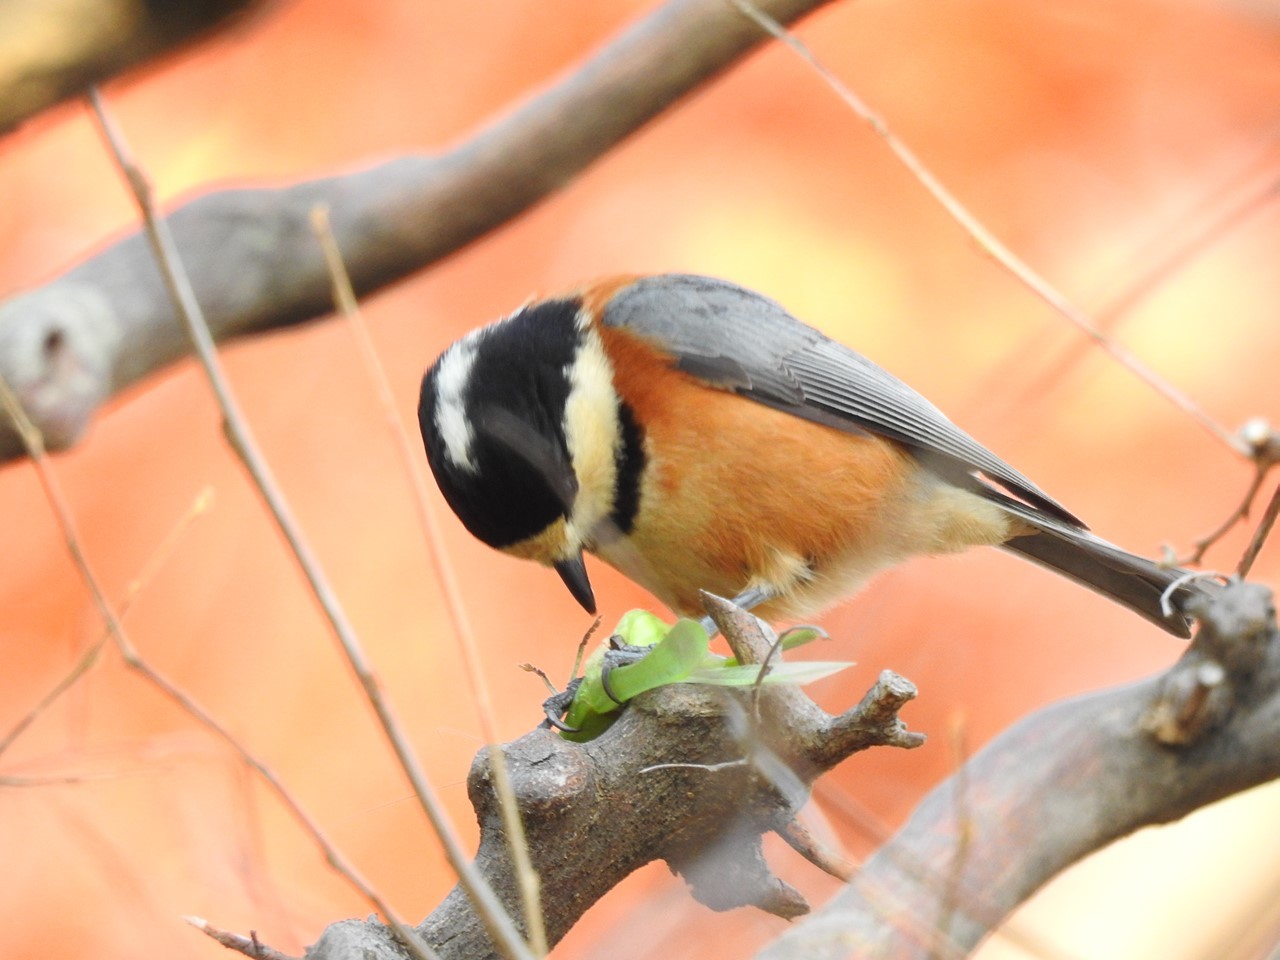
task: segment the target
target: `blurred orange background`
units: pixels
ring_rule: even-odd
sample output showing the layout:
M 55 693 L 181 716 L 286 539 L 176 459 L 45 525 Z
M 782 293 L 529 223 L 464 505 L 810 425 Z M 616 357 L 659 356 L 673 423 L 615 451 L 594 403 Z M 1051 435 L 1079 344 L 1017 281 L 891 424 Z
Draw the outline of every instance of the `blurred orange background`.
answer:
M 363 305 L 410 430 L 421 371 L 454 337 L 540 293 L 613 271 L 704 271 L 755 287 L 902 376 L 1109 538 L 1141 553 L 1186 549 L 1232 510 L 1251 472 L 1204 430 L 1098 351 L 1075 355 L 1080 336 L 979 250 L 797 57 L 772 47 L 675 109 L 519 222 Z M 1054 4 L 939 1 L 838 3 L 802 24 L 799 35 L 892 125 L 982 222 L 1087 311 L 1102 313 L 1187 243 L 1197 247 L 1115 324 L 1122 343 L 1232 429 L 1254 414 L 1280 420 L 1275 384 L 1280 302 L 1280 16 L 1268 4 L 1115 0 Z M 143 586 L 126 622 L 139 650 L 261 756 L 405 918 L 429 913 L 453 881 L 281 540 L 226 447 L 204 378 L 187 362 L 114 401 L 80 447 L 55 459 L 93 567 L 118 603 L 202 489 L 215 496 Z M 109 655 L 0 759 L 0 953 L 9 958 L 227 955 L 180 919 L 190 913 L 296 953 L 331 921 L 370 912 L 231 753 Z M 575 64 L 653 4 L 580 0 L 487 0 L 453 5 L 296 0 L 105 92 L 109 104 L 164 198 L 175 201 L 219 183 L 276 184 L 362 166 L 402 151 L 439 151 Z M 923 694 L 904 716 L 932 739 L 916 753 L 873 752 L 845 764 L 826 784 L 892 826 L 968 752 L 1038 705 L 1160 671 L 1181 649 L 1156 629 L 1068 583 L 993 550 L 902 566 L 824 620 L 834 641 L 810 656 L 858 663 L 813 691 L 832 710 L 852 704 L 885 666 L 914 679 Z M 406 483 L 344 323 L 329 322 L 233 344 L 224 358 L 254 428 L 464 836 L 475 841 L 464 781 L 480 730 Z M 1267 788 L 1119 846 L 1058 881 L 1014 922 L 1061 957 L 1254 957 L 1248 937 L 1276 930 L 1277 836 L 1280 793 Z M 0 141 L 0 296 L 43 282 L 134 224 L 133 208 L 84 108 L 72 103 Z M 5 548 L 0 556 L 0 735 L 18 721 L 103 631 L 28 464 L 0 468 Z M 535 724 L 543 690 L 515 664 L 531 659 L 560 678 L 588 621 L 551 573 L 489 552 L 440 514 L 498 704 L 497 734 L 510 740 Z M 556 950 L 556 957 L 747 956 L 784 924 L 747 910 L 719 916 L 697 906 L 661 864 L 623 882 Z M 653 602 L 610 571 L 592 568 L 605 617 Z M 834 886 L 779 845 L 769 849 L 783 876 L 821 902 Z M 1239 530 L 1208 556 L 1208 566 L 1232 568 L 1246 539 Z M 831 825 L 859 855 L 873 844 L 828 807 Z M 997 938 L 983 952 L 987 959 L 1037 956 Z M 1274 583 L 1280 549 L 1264 550 L 1254 576 Z M 1237 208 L 1247 211 L 1221 232 L 1211 225 Z

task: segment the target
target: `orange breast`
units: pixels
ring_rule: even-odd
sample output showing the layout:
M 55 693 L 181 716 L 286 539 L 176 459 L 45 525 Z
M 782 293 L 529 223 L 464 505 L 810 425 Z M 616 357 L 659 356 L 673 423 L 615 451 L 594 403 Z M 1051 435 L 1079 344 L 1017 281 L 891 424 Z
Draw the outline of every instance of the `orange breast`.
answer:
M 875 571 L 920 550 L 917 519 L 936 485 L 902 446 L 883 438 L 847 433 L 806 421 L 675 372 L 662 352 L 624 331 L 601 329 L 606 349 L 615 364 L 615 388 L 644 427 L 648 465 L 641 493 L 641 505 L 632 534 L 616 544 L 600 544 L 596 552 L 680 613 L 700 615 L 699 588 L 732 597 L 749 585 L 769 585 L 785 596 L 757 611 L 763 618 L 803 615 L 829 603 Z

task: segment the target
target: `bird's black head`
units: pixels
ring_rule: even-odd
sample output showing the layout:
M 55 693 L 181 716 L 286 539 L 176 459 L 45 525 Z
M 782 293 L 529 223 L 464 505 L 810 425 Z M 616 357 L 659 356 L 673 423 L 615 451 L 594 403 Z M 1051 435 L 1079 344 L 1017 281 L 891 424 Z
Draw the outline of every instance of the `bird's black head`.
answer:
M 447 502 L 472 534 L 495 548 L 506 548 L 536 535 L 570 513 L 577 488 L 564 427 L 564 413 L 571 387 L 569 376 L 578 343 L 575 301 L 545 301 L 472 333 L 452 345 L 425 374 L 420 393 L 419 420 L 430 466 Z
M 579 302 L 575 298 L 541 301 L 455 342 L 428 370 L 420 387 L 419 420 L 429 464 L 446 501 L 471 533 L 490 546 L 554 566 L 581 604 L 594 613 L 594 602 L 581 558 L 582 544 L 569 528 L 579 490 L 565 426 L 582 336 L 578 322 Z

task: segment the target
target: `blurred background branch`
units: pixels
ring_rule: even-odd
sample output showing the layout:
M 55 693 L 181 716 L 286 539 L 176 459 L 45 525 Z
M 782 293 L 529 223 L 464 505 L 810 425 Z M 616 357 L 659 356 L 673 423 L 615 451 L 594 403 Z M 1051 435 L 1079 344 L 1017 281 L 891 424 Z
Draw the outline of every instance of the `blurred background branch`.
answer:
M 268 6 L 268 0 L 166 0 L 160 3 L 143 0 L 6 0 L 0 10 L 0 135 L 29 118 L 123 72 L 138 67 L 233 24 L 242 23 L 246 14 Z
M 844 891 L 761 953 L 761 960 L 860 958 L 966 956 L 1015 908 L 1066 867 L 1142 827 L 1167 823 L 1206 805 L 1280 777 L 1280 744 L 1274 734 L 1280 721 L 1280 645 L 1271 590 L 1256 585 L 1234 582 L 1213 600 L 1201 603 L 1201 629 L 1181 660 L 1161 677 L 1055 704 L 1017 722 L 923 800 L 901 832 L 876 852 Z
M 448 256 L 546 198 L 643 125 L 768 39 L 760 28 L 723 0 L 674 0 L 628 30 L 556 84 L 451 150 L 436 156 L 406 155 L 359 171 L 275 188 L 218 190 L 181 205 L 166 217 L 213 335 L 219 340 L 299 323 L 331 314 L 330 282 L 321 250 L 308 226 L 311 212 L 319 203 L 329 206 L 331 227 L 357 295 L 365 295 Z M 81 436 L 101 403 L 128 385 L 190 353 L 146 241 L 135 232 L 45 285 L 0 305 L 0 370 L 53 450 L 66 448 Z M 829 0 L 776 0 L 764 5 L 779 22 L 791 22 Z M 0 462 L 22 454 L 19 438 L 8 427 L 0 428 Z

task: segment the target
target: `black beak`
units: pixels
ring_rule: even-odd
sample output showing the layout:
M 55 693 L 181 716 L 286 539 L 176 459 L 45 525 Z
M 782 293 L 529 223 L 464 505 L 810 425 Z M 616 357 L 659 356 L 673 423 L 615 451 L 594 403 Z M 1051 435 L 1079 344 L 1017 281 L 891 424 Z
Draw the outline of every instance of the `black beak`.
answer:
M 590 614 L 596 614 L 596 606 L 592 588 L 590 583 L 581 552 L 576 556 L 558 561 L 553 566 L 574 598 Z

